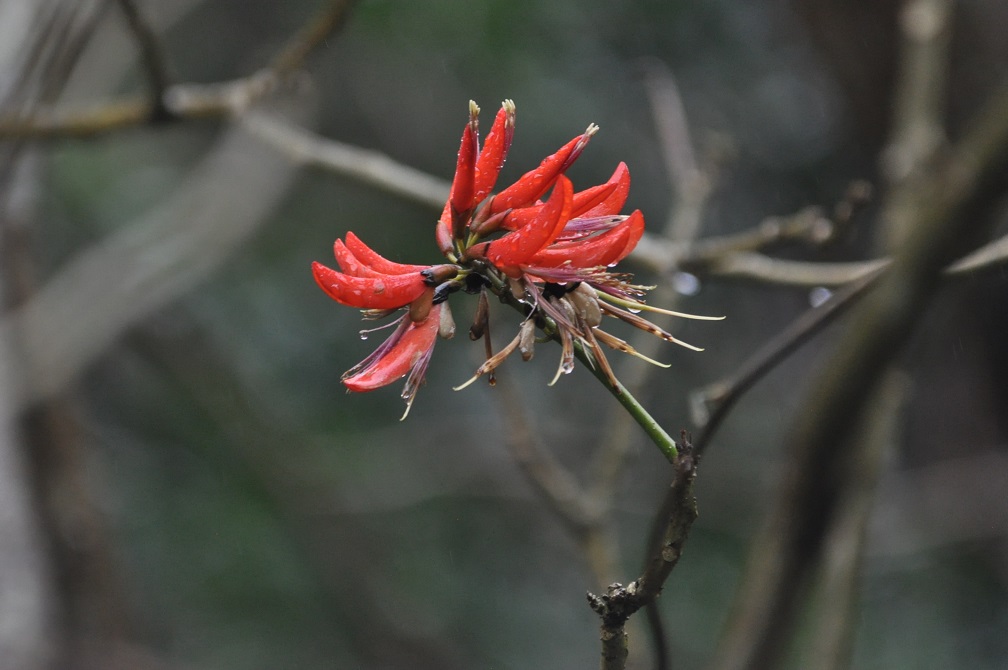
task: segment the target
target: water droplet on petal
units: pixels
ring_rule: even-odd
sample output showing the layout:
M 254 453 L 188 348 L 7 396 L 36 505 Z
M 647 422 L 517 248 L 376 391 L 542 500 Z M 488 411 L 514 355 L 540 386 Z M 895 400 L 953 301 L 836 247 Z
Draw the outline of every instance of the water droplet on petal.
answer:
M 362 340 L 367 340 L 369 335 L 369 331 L 363 330 L 359 332 L 360 338 Z

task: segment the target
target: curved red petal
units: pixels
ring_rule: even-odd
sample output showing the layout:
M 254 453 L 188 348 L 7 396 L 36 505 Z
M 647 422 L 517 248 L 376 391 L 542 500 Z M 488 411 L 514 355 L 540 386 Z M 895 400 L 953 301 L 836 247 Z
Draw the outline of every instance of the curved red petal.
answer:
M 574 194 L 572 205 L 571 218 L 577 218 L 603 202 L 618 188 L 618 184 L 610 181 Z
M 360 371 L 344 379 L 343 384 L 352 391 L 365 392 L 379 388 L 394 382 L 408 374 L 414 366 L 435 344 L 439 326 L 441 305 L 436 305 L 432 309 L 428 317 L 419 323 L 410 322 L 407 328 L 384 354 Z
M 473 208 L 475 167 L 478 148 L 473 116 L 463 131 L 457 162 L 456 171 L 452 183 L 449 202 L 456 212 L 463 213 Z
M 373 277 L 383 274 L 369 267 L 358 259 L 347 247 L 342 240 L 337 239 L 334 244 L 334 255 L 339 269 L 345 274 L 357 277 Z
M 617 214 L 621 211 L 627 199 L 630 187 L 630 174 L 626 164 L 621 161 L 606 184 L 615 184 L 615 188 L 603 201 L 576 215 L 584 218 Z
M 553 154 L 545 158 L 537 168 L 526 173 L 513 184 L 497 194 L 492 204 L 492 214 L 508 209 L 525 207 L 533 203 L 539 198 L 555 183 L 557 179 L 577 158 L 597 130 L 597 126 L 592 125 L 586 132 L 570 141 Z
M 629 233 L 625 244 L 621 251 L 614 257 L 606 261 L 607 265 L 615 264 L 627 257 L 635 248 L 642 238 L 644 233 L 645 225 L 643 214 L 639 210 L 635 210 L 631 214 L 629 219 L 625 222 L 630 232 Z
M 601 234 L 573 241 L 557 243 L 536 253 L 526 264 L 530 267 L 557 267 L 565 265 L 582 268 L 612 265 L 626 257 L 641 239 L 644 229 L 644 218 L 639 210 L 635 210 L 628 218 L 613 228 Z
M 388 275 L 405 274 L 422 271 L 428 267 L 424 265 L 404 264 L 388 260 L 370 248 L 353 233 L 347 232 L 345 247 L 363 264 L 379 273 Z M 353 274 L 349 270 L 343 270 L 349 274 Z
M 568 220 L 573 196 L 573 188 L 570 180 L 564 176 L 560 176 L 549 199 L 542 208 L 536 218 L 525 226 L 489 243 L 484 254 L 487 259 L 502 270 L 524 264 L 539 251 L 554 241 Z
M 371 277 L 356 277 L 333 270 L 317 262 L 312 263 L 313 274 L 319 286 L 333 299 L 342 304 L 362 309 L 392 309 L 405 306 L 421 295 L 427 286 L 420 272 L 415 273 L 392 275 L 382 275 Z
M 487 137 L 476 161 L 474 183 L 473 205 L 477 204 L 485 198 L 493 188 L 504 163 L 513 138 L 515 121 L 515 107 L 513 101 L 505 100 L 498 112 L 490 132 Z
M 607 182 L 573 194 L 570 216 L 570 220 L 581 217 L 583 213 L 602 203 L 617 189 L 618 185 L 612 182 Z M 504 219 L 501 227 L 510 230 L 514 230 L 522 228 L 537 217 L 544 203 L 537 203 L 526 207 L 512 210 Z

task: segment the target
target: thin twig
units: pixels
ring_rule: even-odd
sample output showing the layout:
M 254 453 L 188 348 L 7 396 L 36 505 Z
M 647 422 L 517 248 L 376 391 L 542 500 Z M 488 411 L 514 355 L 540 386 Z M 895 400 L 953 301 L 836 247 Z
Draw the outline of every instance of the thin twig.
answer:
M 277 90 L 303 62 L 309 53 L 323 43 L 325 39 L 343 26 L 353 2 L 335 1 L 310 21 L 304 29 L 280 51 L 275 60 L 276 65 L 262 69 L 247 76 L 232 80 L 203 85 L 177 84 L 164 88 L 157 105 L 147 96 L 130 96 L 118 100 L 104 101 L 86 108 L 64 109 L 40 109 L 29 115 L 16 113 L 0 116 L 0 139 L 45 140 L 93 137 L 162 120 L 162 107 L 170 119 L 190 121 L 227 118 L 244 112 L 254 103 Z M 148 63 L 147 69 L 159 68 Z
M 897 188 L 916 171 L 922 168 L 945 142 L 944 117 L 951 37 L 952 0 L 911 0 L 902 6 L 899 18 L 901 41 L 895 94 L 892 137 L 882 156 L 882 168 L 891 185 Z
M 875 272 L 850 283 L 835 293 L 823 304 L 806 312 L 764 345 L 727 378 L 713 383 L 691 394 L 692 418 L 701 431 L 695 441 L 697 451 L 702 453 L 728 413 L 742 395 L 764 376 L 803 344 L 854 305 L 875 283 L 883 274 L 884 268 L 879 268 Z
M 292 160 L 303 165 L 317 167 L 353 179 L 381 190 L 439 211 L 443 208 L 449 193 L 450 183 L 396 161 L 382 153 L 332 140 L 298 127 L 274 116 L 250 114 L 243 118 L 243 123 L 255 135 L 284 153 Z
M 171 81 L 167 56 L 153 28 L 145 18 L 134 0 L 117 0 L 120 8 L 127 20 L 128 26 L 136 38 L 141 54 L 141 58 L 147 77 L 151 108 L 150 113 L 152 122 L 169 119 L 170 114 L 165 104 L 165 93 Z
M 670 188 L 675 199 L 662 233 L 662 240 L 679 239 L 683 245 L 689 245 L 698 233 L 703 208 L 710 191 L 711 179 L 701 172 L 696 159 L 687 119 L 675 79 L 666 66 L 660 62 L 647 62 L 645 66 L 645 84 Z M 614 411 L 605 423 L 608 427 L 593 456 L 590 467 L 592 497 L 610 504 L 629 455 L 634 433 L 629 428 L 630 415 Z M 656 368 L 638 358 L 624 362 L 620 376 L 626 386 L 635 394 L 641 393 Z M 632 345 L 641 355 L 656 358 L 663 342 L 643 333 L 634 334 Z M 680 296 L 664 281 L 650 296 L 652 303 L 674 310 Z
M 304 62 L 311 53 L 343 28 L 349 19 L 357 0 L 330 0 L 326 7 L 321 10 L 288 42 L 271 62 L 271 69 L 279 75 L 284 76 L 291 74 L 302 67 Z

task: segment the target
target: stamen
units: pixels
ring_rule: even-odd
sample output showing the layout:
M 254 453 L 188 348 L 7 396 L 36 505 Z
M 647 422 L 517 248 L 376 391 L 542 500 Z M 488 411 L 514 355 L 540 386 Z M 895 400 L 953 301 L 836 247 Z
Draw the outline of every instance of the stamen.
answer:
M 627 299 L 620 298 L 608 293 L 602 292 L 600 297 L 613 303 L 629 309 L 658 313 L 681 318 L 696 320 L 715 321 L 724 320 L 726 316 L 710 316 L 698 315 L 670 310 L 652 306 L 645 303 Z
M 479 377 L 485 374 L 491 373 L 519 346 L 521 339 L 521 332 L 499 352 L 486 360 L 476 371 L 474 376 L 459 386 L 453 388 L 453 390 L 458 391 L 463 389 L 475 382 Z
M 589 327 L 584 327 L 585 337 L 585 341 L 589 345 L 593 359 L 597 362 L 603 373 L 614 388 L 618 388 L 619 384 L 611 367 L 607 359 L 599 345 L 595 337 L 593 328 Z
M 663 363 L 647 356 L 641 353 L 625 341 L 611 334 L 596 328 L 594 332 L 597 339 L 608 346 L 614 349 L 641 359 L 649 363 L 662 368 L 670 368 L 672 364 Z
M 420 387 L 425 382 L 425 376 L 433 350 L 433 346 L 421 354 L 414 363 L 400 397 L 406 402 L 406 407 L 404 412 L 400 419 L 401 422 L 407 417 Z
M 570 330 L 561 328 L 559 331 L 562 347 L 562 353 L 561 360 L 556 373 L 553 378 L 547 385 L 552 387 L 558 380 L 561 374 L 568 374 L 572 371 L 574 366 L 573 362 L 574 358 L 573 338 Z
M 662 339 L 679 345 L 697 352 L 703 351 L 703 349 L 680 340 L 655 324 L 637 315 L 601 301 L 599 305 L 605 313 L 620 319 L 642 330 L 649 332 Z

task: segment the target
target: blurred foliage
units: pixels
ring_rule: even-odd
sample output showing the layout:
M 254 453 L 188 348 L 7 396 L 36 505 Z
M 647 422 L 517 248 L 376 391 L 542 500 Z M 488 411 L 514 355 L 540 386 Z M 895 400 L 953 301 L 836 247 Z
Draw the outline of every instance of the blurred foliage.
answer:
M 95 480 L 121 553 L 121 573 L 144 640 L 187 668 L 583 668 L 597 663 L 596 622 L 583 593 L 596 587 L 566 532 L 534 497 L 505 452 L 493 388 L 452 391 L 479 364 L 482 348 L 462 335 L 437 347 L 428 381 L 405 423 L 396 389 L 359 396 L 344 395 L 339 375 L 372 349 L 374 341 L 360 342 L 358 314 L 331 304 L 310 279 L 309 261 L 327 259 L 333 239 L 351 229 L 388 256 L 413 262 L 433 262 L 432 225 L 437 212 L 319 171 L 306 171 L 259 235 L 198 290 L 135 330 L 92 369 L 82 386 L 97 461 Z M 349 27 L 309 61 L 321 134 L 381 152 L 440 177 L 449 177 L 469 98 L 491 111 L 505 96 L 518 102 L 518 130 L 506 174 L 513 176 L 594 121 L 603 128 L 571 174 L 577 184 L 606 178 L 618 160 L 628 161 L 635 178 L 630 202 L 659 227 L 672 203 L 642 82 L 644 63 L 660 59 L 676 74 L 700 155 L 727 151 L 730 158 L 704 219 L 705 235 L 744 230 L 769 215 L 836 201 L 851 177 L 875 177 L 875 145 L 861 133 L 840 87 L 799 18 L 785 2 L 464 1 L 408 2 L 361 0 Z M 716 644 L 765 492 L 773 484 L 778 441 L 827 334 L 776 370 L 743 401 L 711 449 L 698 482 L 701 516 L 661 602 L 670 623 L 676 668 L 701 668 Z M 868 562 L 854 668 L 1001 667 L 1008 662 L 1006 576 L 988 543 L 923 551 L 912 556 Z M 56 144 L 50 151 L 41 256 L 50 272 L 84 246 L 125 225 L 172 190 L 219 136 L 223 126 L 210 123 L 134 130 L 90 141 Z M 689 311 L 730 315 L 722 325 L 688 325 L 682 336 L 708 347 L 702 355 L 669 348 L 658 357 L 674 365 L 656 376 L 644 401 L 672 432 L 688 426 L 686 393 L 725 374 L 809 304 L 803 291 L 712 283 L 684 304 Z M 198 3 L 164 35 L 175 72 L 182 80 L 202 82 L 238 77 L 262 65 L 320 3 L 210 0 Z M 559 352 L 543 345 L 530 365 L 509 361 L 499 374 L 515 376 L 544 440 L 577 471 L 615 405 L 584 369 L 547 388 Z M 618 501 L 628 580 L 637 571 L 649 517 L 667 479 L 661 456 L 642 438 Z M 827 258 L 860 258 L 871 234 L 858 229 L 825 253 Z M 497 338 L 510 337 L 516 319 L 505 313 L 494 325 Z M 109 90 L 126 83 L 89 74 Z M 467 323 L 464 307 L 455 313 L 462 331 Z

